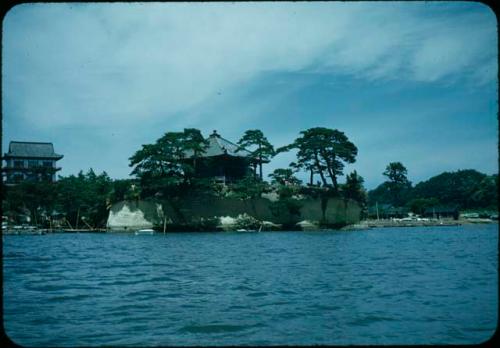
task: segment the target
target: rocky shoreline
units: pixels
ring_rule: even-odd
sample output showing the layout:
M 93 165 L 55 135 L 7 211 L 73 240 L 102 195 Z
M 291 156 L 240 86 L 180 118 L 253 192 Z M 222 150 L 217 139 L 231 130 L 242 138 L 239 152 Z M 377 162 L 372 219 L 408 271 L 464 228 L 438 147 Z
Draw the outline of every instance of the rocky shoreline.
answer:
M 479 218 L 472 218 L 455 220 L 451 219 L 395 219 L 363 220 L 357 223 L 345 225 L 340 225 L 324 224 L 318 221 L 304 220 L 292 225 L 287 225 L 279 224 L 268 221 L 260 221 L 247 214 L 241 214 L 236 217 L 224 216 L 213 220 L 211 219 L 200 220 L 197 224 L 186 224 L 180 225 L 168 223 L 163 226 L 154 226 L 155 233 L 184 232 L 250 232 L 273 231 L 319 231 L 328 230 L 347 231 L 364 230 L 372 228 L 446 226 L 455 226 L 471 224 L 475 224 L 498 223 L 498 220 Z M 52 233 L 134 233 L 136 229 L 111 230 L 103 229 L 54 229 L 38 228 L 35 226 L 11 226 L 2 228 L 2 235 L 40 235 Z
M 349 225 L 342 228 L 341 230 L 354 230 L 374 228 L 404 227 L 449 226 L 455 226 L 473 224 L 498 223 L 498 220 L 475 218 L 473 219 L 461 219 L 457 220 L 449 219 L 393 219 L 369 220 L 364 220 L 358 223 Z

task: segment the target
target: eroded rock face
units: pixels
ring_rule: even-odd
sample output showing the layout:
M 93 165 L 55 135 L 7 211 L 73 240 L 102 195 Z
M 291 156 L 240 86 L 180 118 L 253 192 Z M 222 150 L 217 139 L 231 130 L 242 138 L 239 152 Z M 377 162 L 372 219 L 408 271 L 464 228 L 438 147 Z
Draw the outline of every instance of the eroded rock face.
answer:
M 279 229 L 283 226 L 294 226 L 299 229 L 318 229 L 320 224 L 327 226 L 340 226 L 355 223 L 359 221 L 360 206 L 352 202 L 346 203 L 339 199 L 329 199 L 323 208 L 322 200 L 313 198 L 301 199 L 299 211 L 291 214 L 289 208 L 285 205 L 279 209 L 272 209 L 276 202 L 261 198 L 250 200 L 244 200 L 217 198 L 210 197 L 201 199 L 195 197 L 177 201 L 125 201 L 117 203 L 110 210 L 107 227 L 111 231 L 127 231 L 145 228 L 162 227 L 185 230 L 224 230 L 228 231 L 241 229 L 252 230 L 274 230 Z
M 299 222 L 295 225 L 300 226 L 301 229 L 306 231 L 311 230 L 317 230 L 319 227 L 319 222 L 317 221 L 304 220 Z
M 146 228 L 151 228 L 161 220 L 161 205 L 148 202 L 144 202 L 121 202 L 114 205 L 110 210 L 107 222 L 107 228 L 112 231 L 119 231 L 134 230 Z
M 240 214 L 235 218 L 229 216 L 225 216 L 219 217 L 220 226 L 223 230 L 228 231 L 242 229 L 258 229 L 261 223 L 258 220 L 251 216 L 245 213 L 242 214 Z

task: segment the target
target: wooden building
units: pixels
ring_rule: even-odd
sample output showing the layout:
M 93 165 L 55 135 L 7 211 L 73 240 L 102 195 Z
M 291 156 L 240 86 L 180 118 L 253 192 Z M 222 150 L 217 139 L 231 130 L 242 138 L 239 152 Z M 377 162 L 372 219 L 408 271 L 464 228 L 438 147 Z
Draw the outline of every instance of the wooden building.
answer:
M 212 134 L 207 138 L 208 145 L 204 153 L 199 154 L 196 159 L 192 151 L 186 151 L 185 156 L 195 169 L 196 176 L 206 178 L 214 178 L 217 182 L 228 183 L 236 181 L 252 174 L 257 166 L 257 160 L 252 157 L 252 152 L 242 148 L 236 144 L 222 137 L 214 130 Z
M 459 216 L 459 209 L 458 205 L 437 205 L 439 206 L 430 207 L 426 208 L 424 212 L 423 216 L 430 218 L 438 218 L 436 219 L 445 218 L 453 218 L 454 220 L 458 220 Z
M 2 170 L 3 182 L 7 184 L 15 184 L 26 180 L 35 181 L 40 181 L 45 180 L 54 182 L 56 179 L 56 174 L 54 174 L 62 168 L 56 166 L 56 162 L 64 157 L 54 152 L 54 148 L 52 143 L 40 142 L 29 142 L 11 141 L 9 144 L 9 151 L 5 153 L 3 159 L 6 163 Z

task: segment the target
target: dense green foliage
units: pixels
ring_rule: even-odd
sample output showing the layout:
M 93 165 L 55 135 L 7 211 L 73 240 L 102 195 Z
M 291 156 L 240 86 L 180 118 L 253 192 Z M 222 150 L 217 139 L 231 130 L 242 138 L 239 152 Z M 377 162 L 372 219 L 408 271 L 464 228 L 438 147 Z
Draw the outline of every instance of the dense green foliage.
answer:
M 279 168 L 272 171 L 274 172 L 268 175 L 271 179 L 271 184 L 284 185 L 299 185 L 301 184 L 301 180 L 300 180 L 294 176 L 294 174 L 293 170 L 288 168 L 284 169 L 283 168 Z
M 263 180 L 262 165 L 263 161 L 267 161 L 275 155 L 275 151 L 273 146 L 264 135 L 261 130 L 256 129 L 254 130 L 247 130 L 242 137 L 238 142 L 238 145 L 242 148 L 251 148 L 255 147 L 255 149 L 252 153 L 252 158 L 258 162 L 259 168 L 259 176 L 261 180 Z M 256 177 L 256 169 L 254 166 L 254 174 Z
M 310 184 L 312 185 L 314 175 L 319 174 L 323 186 L 329 186 L 326 179 L 327 175 L 329 177 L 334 190 L 338 191 L 339 186 L 337 177 L 343 175 L 343 169 L 346 163 L 354 163 L 357 152 L 357 148 L 347 137 L 344 133 L 338 130 L 321 127 L 316 127 L 300 132 L 301 136 L 292 143 L 277 150 L 279 152 L 290 151 L 288 150 L 297 149 L 297 161 L 290 165 L 295 168 L 305 169 L 310 172 Z
M 146 144 L 130 158 L 130 165 L 134 170 L 130 173 L 139 179 L 144 196 L 152 196 L 158 193 L 166 197 L 170 197 L 179 191 L 179 186 L 191 186 L 194 181 L 196 161 L 197 157 L 205 151 L 207 144 L 199 130 L 190 128 L 186 129 L 182 132 L 167 132 L 153 144 Z M 192 152 L 193 156 L 193 160 L 188 162 L 186 152 Z
M 415 213 L 422 214 L 428 208 L 440 205 L 457 207 L 459 210 L 480 209 L 498 210 L 498 175 L 487 175 L 471 169 L 452 172 L 445 172 L 419 183 L 413 187 L 406 177 L 406 169 L 400 162 L 396 167 L 392 162 L 384 174 L 390 179 L 369 192 L 369 204 L 373 206 L 376 202 L 380 204 L 390 204 L 397 207 L 408 207 Z
M 401 162 L 393 162 L 388 164 L 383 174 L 388 179 L 368 194 L 363 186 L 364 180 L 355 170 L 346 176 L 345 183 L 338 183 L 338 177 L 343 175 L 345 164 L 354 163 L 357 155 L 357 147 L 340 130 L 317 127 L 300 132 L 300 136 L 291 144 L 275 150 L 260 130 L 247 130 L 238 143 L 242 147 L 253 147 L 252 158 L 254 173 L 229 184 L 215 183 L 212 178 L 204 178 L 196 174 L 197 162 L 206 150 L 208 143 L 197 129 L 188 128 L 180 132 L 167 132 L 153 144 L 145 144 L 129 158 L 134 179 L 113 180 L 104 172 L 98 175 L 91 169 L 86 173 L 59 178 L 58 182 L 25 182 L 12 186 L 3 186 L 4 197 L 2 204 L 4 214 L 13 217 L 30 214 L 33 223 L 46 226 L 57 216 L 73 227 L 104 227 L 111 205 L 121 200 L 157 199 L 167 199 L 173 202 L 183 197 L 190 197 L 198 194 L 237 198 L 243 200 L 261 197 L 262 193 L 277 192 L 278 200 L 272 204 L 273 213 L 293 216 L 299 214 L 301 205 L 300 196 L 318 197 L 325 201 L 332 197 L 341 197 L 344 201 L 353 200 L 358 202 L 362 208 L 372 207 L 376 204 L 408 209 L 420 215 L 428 208 L 440 205 L 454 205 L 461 210 L 472 209 L 498 209 L 498 175 L 487 175 L 471 169 L 454 172 L 445 172 L 413 186 L 407 177 L 407 170 Z M 262 165 L 277 153 L 296 149 L 296 161 L 291 163 L 289 168 L 277 168 L 269 175 L 271 183 L 262 180 Z M 309 185 L 303 186 L 295 174 L 302 169 L 309 173 Z M 318 185 L 312 185 L 316 174 L 321 180 Z M 256 164 L 260 167 L 260 179 L 256 174 Z M 41 173 L 48 178 L 48 173 Z
M 98 175 L 91 169 L 86 173 L 81 172 L 77 175 L 72 175 L 65 177 L 59 177 L 58 182 L 24 182 L 17 185 L 3 187 L 4 198 L 2 207 L 5 214 L 15 219 L 17 215 L 22 214 L 30 215 L 33 223 L 48 227 L 50 223 L 49 219 L 55 218 L 62 215 L 66 225 L 74 228 L 105 227 L 109 208 L 112 202 L 127 199 L 138 199 L 140 194 L 138 186 L 131 180 L 113 180 L 104 172 Z
M 411 192 L 411 183 L 407 177 L 407 170 L 405 166 L 400 162 L 392 162 L 387 165 L 386 169 L 383 174 L 383 175 L 387 177 L 388 179 L 383 187 L 383 189 L 387 191 L 383 193 L 389 196 L 390 198 L 389 202 L 395 206 L 402 206 L 410 198 Z
M 386 169 L 383 174 L 384 176 L 388 177 L 390 183 L 400 184 L 404 184 L 408 183 L 407 174 L 407 170 L 405 166 L 400 162 L 392 162 L 387 165 Z
M 414 187 L 412 196 L 415 198 L 436 198 L 440 203 L 457 205 L 462 209 L 487 208 L 496 208 L 498 203 L 498 175 L 493 175 L 489 176 L 474 170 L 460 170 L 456 172 L 445 172 L 420 183 Z
M 354 171 L 346 176 L 346 183 L 341 186 L 343 195 L 345 199 L 351 199 L 357 201 L 363 208 L 366 204 L 367 200 L 367 195 L 366 191 L 363 186 L 364 180 L 361 176 L 358 175 L 356 171 Z
M 260 197 L 262 193 L 270 190 L 269 184 L 266 182 L 258 180 L 251 176 L 248 176 L 237 182 L 228 185 L 228 192 L 227 196 L 236 198 L 241 199 L 250 199 Z

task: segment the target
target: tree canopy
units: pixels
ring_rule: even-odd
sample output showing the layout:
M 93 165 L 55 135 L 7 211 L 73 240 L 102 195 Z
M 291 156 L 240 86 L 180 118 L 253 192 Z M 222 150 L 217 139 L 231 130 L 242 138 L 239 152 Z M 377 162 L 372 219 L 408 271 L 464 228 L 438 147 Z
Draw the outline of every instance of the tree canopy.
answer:
M 407 175 L 408 172 L 405 166 L 400 162 L 392 162 L 387 165 L 383 175 L 387 177 L 388 179 L 382 189 L 386 189 L 388 190 L 387 194 L 390 198 L 390 203 L 396 206 L 403 206 L 408 199 L 411 192 L 411 182 L 408 180 Z
M 384 176 L 388 177 L 390 183 L 397 184 L 407 184 L 408 182 L 407 174 L 407 170 L 405 166 L 400 162 L 392 162 L 387 165 L 386 169 L 383 174 Z
M 400 170 L 396 172 L 397 175 L 390 171 L 386 170 L 387 174 L 391 174 L 393 181 L 386 181 L 373 190 L 369 191 L 369 201 L 372 206 L 375 202 L 391 204 L 397 206 L 406 206 L 416 213 L 421 213 L 427 208 L 439 205 L 448 205 L 457 206 L 460 210 L 475 209 L 498 209 L 498 196 L 497 192 L 498 184 L 498 175 L 487 175 L 472 169 L 467 169 L 454 172 L 444 172 L 419 183 L 414 188 L 406 178 L 406 170 Z M 399 195 L 395 198 L 394 193 L 395 188 L 401 188 Z
M 284 169 L 282 168 L 278 168 L 273 171 L 273 173 L 269 174 L 270 179 L 271 177 L 271 184 L 288 185 L 286 184 L 293 185 L 299 185 L 301 184 L 301 180 L 295 177 L 294 174 L 293 170 L 288 168 Z
M 344 133 L 336 129 L 332 129 L 321 127 L 316 127 L 300 132 L 301 136 L 291 144 L 280 148 L 278 152 L 288 151 L 293 149 L 297 149 L 297 162 L 292 164 L 297 168 L 301 168 L 310 172 L 311 182 L 312 182 L 314 174 L 319 174 L 323 186 L 329 186 L 325 177 L 329 177 L 334 190 L 338 192 L 338 176 L 342 176 L 344 167 L 346 163 L 354 163 L 357 155 L 357 148 L 347 137 Z
M 343 195 L 346 199 L 351 199 L 356 201 L 365 207 L 367 200 L 367 195 L 366 191 L 363 186 L 364 179 L 356 173 L 358 172 L 354 170 L 354 171 L 346 176 L 346 182 L 342 185 L 342 189 Z
M 262 131 L 257 129 L 252 130 L 247 130 L 242 137 L 238 142 L 239 148 L 255 148 L 252 152 L 252 157 L 256 160 L 259 165 L 259 176 L 262 181 L 263 177 L 262 168 L 263 161 L 267 161 L 275 155 L 275 151 L 273 146 L 264 135 Z M 254 176 L 256 169 L 254 166 Z
M 140 179 L 141 185 L 146 191 L 146 194 L 151 195 L 159 192 L 167 195 L 171 192 L 171 188 L 180 184 L 190 184 L 195 174 L 196 158 L 206 150 L 208 143 L 197 129 L 189 128 L 181 132 L 167 132 L 153 144 L 146 144 L 131 157 L 129 166 L 134 167 L 131 173 Z M 191 151 L 193 154 L 193 162 L 186 161 L 186 153 Z
M 498 175 L 489 176 L 472 169 L 460 170 L 456 172 L 445 172 L 433 177 L 428 180 L 421 182 L 415 186 L 413 194 L 414 198 L 435 198 L 442 203 L 458 205 L 461 209 L 496 207 L 498 198 L 497 192 L 498 182 Z
M 62 214 L 73 227 L 104 227 L 108 216 L 108 211 L 112 203 L 127 198 L 131 198 L 130 191 L 133 179 L 112 180 L 105 171 L 97 175 L 91 168 L 85 174 L 81 170 L 77 175 L 59 176 L 58 182 L 35 182 L 25 181 L 17 185 L 4 187 L 4 195 L 3 205 L 4 211 L 8 211 L 14 215 L 28 210 L 34 222 L 49 227 L 49 217 L 55 213 Z

